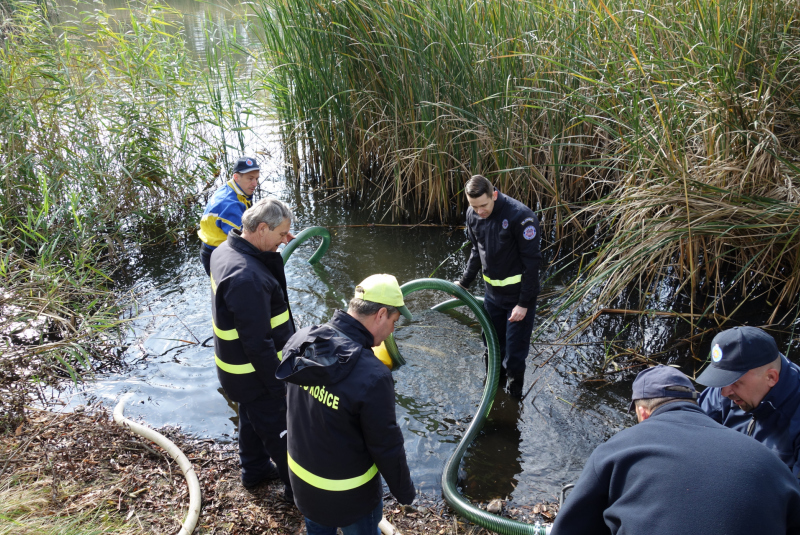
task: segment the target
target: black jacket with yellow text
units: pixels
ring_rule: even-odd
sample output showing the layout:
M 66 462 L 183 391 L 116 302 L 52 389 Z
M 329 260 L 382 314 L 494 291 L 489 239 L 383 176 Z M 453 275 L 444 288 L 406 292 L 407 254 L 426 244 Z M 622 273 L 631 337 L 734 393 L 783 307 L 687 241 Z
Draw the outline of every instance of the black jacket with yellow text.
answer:
M 382 496 L 381 474 L 398 502 L 408 504 L 414 500 L 415 492 L 407 464 L 402 433 L 396 422 L 394 386 L 390 370 L 372 353 L 373 336 L 359 321 L 342 311 L 336 311 L 329 323 L 300 329 L 284 346 L 284 359 L 278 368 L 277 377 L 287 382 L 288 449 L 290 476 L 296 504 L 303 515 L 322 525 L 339 527 L 350 525 L 374 509 Z
M 466 224 L 466 234 L 473 246 L 463 275 L 459 282 L 466 288 L 470 285 L 482 267 L 483 271 L 483 278 L 486 283 L 486 297 L 499 306 L 512 307 L 518 305 L 527 309 L 534 303 L 539 291 L 539 269 L 541 261 L 540 244 L 540 224 L 536 215 L 527 206 L 512 198 L 499 193 L 490 216 L 484 219 L 478 216 L 471 207 L 467 209 Z
M 211 255 L 212 314 L 215 350 L 215 359 L 219 381 L 230 399 L 237 402 L 246 403 L 262 396 L 277 397 L 285 394 L 285 385 L 274 377 L 281 358 L 283 346 L 295 331 L 293 319 L 289 307 L 286 281 L 282 257 L 278 252 L 262 252 L 241 237 L 241 231 L 233 229 L 225 240 Z

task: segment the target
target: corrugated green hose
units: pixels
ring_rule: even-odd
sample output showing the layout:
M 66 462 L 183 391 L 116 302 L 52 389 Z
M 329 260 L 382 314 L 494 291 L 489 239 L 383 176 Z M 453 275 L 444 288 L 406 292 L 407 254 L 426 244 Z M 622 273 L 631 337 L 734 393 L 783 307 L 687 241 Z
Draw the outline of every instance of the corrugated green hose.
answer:
M 284 265 L 285 265 L 291 255 L 297 247 L 312 237 L 322 237 L 322 242 L 317 250 L 308 261 L 311 265 L 317 263 L 327 250 L 330 244 L 331 239 L 329 231 L 323 227 L 316 226 L 307 228 L 302 231 L 290 242 L 284 247 L 281 253 Z
M 475 507 L 459 494 L 457 486 L 458 469 L 466 450 L 479 433 L 491 409 L 497 390 L 501 363 L 497 336 L 491 322 L 479 301 L 466 290 L 451 282 L 439 279 L 417 279 L 401 286 L 404 296 L 417 291 L 426 289 L 443 291 L 455 297 L 459 302 L 467 305 L 477 317 L 486 338 L 488 353 L 488 363 L 487 378 L 481 400 L 475 416 L 455 450 L 445 463 L 442 478 L 443 498 L 457 513 L 473 523 L 503 535 L 545 535 L 550 533 L 551 526 L 518 522 L 492 514 Z M 453 304 L 452 308 L 461 304 Z

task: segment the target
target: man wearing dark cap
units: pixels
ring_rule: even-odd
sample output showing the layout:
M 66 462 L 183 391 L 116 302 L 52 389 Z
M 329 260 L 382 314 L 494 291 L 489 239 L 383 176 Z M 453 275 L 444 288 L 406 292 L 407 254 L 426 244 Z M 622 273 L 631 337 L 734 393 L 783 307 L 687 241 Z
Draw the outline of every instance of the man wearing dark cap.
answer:
M 774 451 L 777 455 L 791 470 L 796 478 L 800 478 L 800 368 L 780 353 L 773 337 L 758 327 L 737 327 L 720 332 L 712 341 L 709 366 L 697 379 L 698 383 L 709 386 L 700 397 L 700 406 L 712 418 L 723 425 L 752 437 Z
M 800 488 L 784 464 L 758 443 L 713 421 L 696 405 L 697 394 L 690 380 L 677 369 L 665 365 L 643 370 L 634 381 L 631 410 L 635 410 L 639 424 L 622 431 L 595 449 L 556 518 L 552 532 L 559 535 L 584 535 L 590 533 L 673 535 L 677 533 L 742 535 L 756 533 L 761 535 L 800 534 Z
M 254 157 L 245 156 L 237 159 L 233 167 L 232 178 L 216 191 L 207 205 L 201 220 L 198 235 L 201 241 L 200 254 L 201 262 L 207 274 L 210 275 L 210 259 L 212 251 L 226 240 L 228 233 L 233 229 L 241 229 L 242 213 L 252 205 L 252 197 L 260 179 L 260 166 Z M 289 233 L 289 241 L 294 237 Z
M 287 382 L 288 428 L 288 461 L 296 505 L 305 517 L 308 535 L 335 535 L 339 526 L 344 535 L 376 535 L 383 511 L 381 475 L 385 479 L 390 491 L 401 504 L 410 504 L 416 496 L 405 456 L 403 436 L 396 422 L 394 386 L 390 370 L 375 355 L 371 348 L 379 345 L 393 332 L 395 323 L 402 315 L 411 320 L 411 315 L 404 305 L 403 296 L 394 275 L 380 274 L 370 276 L 359 284 L 346 312 L 337 309 L 329 323 L 300 329 L 284 346 L 283 360 L 277 369 L 276 377 Z

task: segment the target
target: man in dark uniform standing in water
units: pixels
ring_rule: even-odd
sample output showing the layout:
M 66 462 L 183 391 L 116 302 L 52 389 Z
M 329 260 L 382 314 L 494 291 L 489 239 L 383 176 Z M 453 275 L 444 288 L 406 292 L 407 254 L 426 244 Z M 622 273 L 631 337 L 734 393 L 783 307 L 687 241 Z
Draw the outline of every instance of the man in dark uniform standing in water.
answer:
M 490 317 L 498 336 L 502 361 L 501 387 L 507 375 L 509 394 L 518 398 L 522 397 L 525 367 L 533 328 L 537 296 L 539 292 L 539 267 L 541 263 L 539 221 L 533 211 L 518 201 L 498 192 L 487 178 L 481 175 L 475 175 L 466 183 L 465 190 L 469 204 L 466 219 L 467 235 L 473 247 L 462 278 L 455 283 L 467 289 L 482 268 L 486 287 L 483 306 Z

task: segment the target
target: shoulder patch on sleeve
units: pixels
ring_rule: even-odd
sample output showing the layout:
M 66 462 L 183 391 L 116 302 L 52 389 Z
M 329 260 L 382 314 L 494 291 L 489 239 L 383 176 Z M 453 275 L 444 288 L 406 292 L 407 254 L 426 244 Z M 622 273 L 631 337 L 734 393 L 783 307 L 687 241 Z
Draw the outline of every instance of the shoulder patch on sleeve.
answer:
M 525 224 L 530 223 L 536 223 L 536 219 L 533 217 L 529 217 L 525 219 L 520 223 L 520 224 L 524 226 Z
M 536 234 L 536 229 L 535 227 L 532 223 L 531 225 L 525 228 L 523 232 L 523 237 L 527 240 L 531 240 L 535 238 Z

